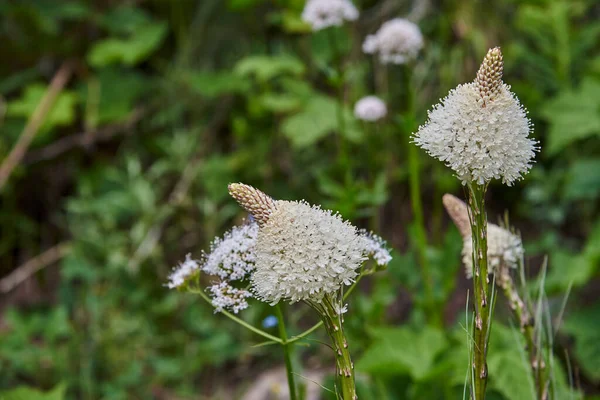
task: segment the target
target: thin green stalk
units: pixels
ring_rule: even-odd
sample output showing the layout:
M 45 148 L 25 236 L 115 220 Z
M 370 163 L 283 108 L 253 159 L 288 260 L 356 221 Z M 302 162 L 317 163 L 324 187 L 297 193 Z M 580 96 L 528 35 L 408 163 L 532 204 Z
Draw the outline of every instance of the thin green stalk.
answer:
M 343 64 L 343 59 L 342 54 L 336 39 L 334 30 L 330 28 L 328 30 L 328 37 L 334 58 L 336 71 L 337 74 L 335 82 L 335 86 L 338 98 L 338 106 L 336 110 L 336 114 L 338 126 L 338 158 L 340 161 L 346 182 L 348 184 L 351 177 L 347 145 L 345 136 L 346 126 L 345 128 L 344 107 L 344 90 L 345 74 Z
M 278 303 L 275 307 L 280 337 L 282 341 L 282 345 L 284 353 L 284 357 L 288 384 L 290 395 L 290 400 L 297 400 L 296 389 L 292 364 L 291 359 L 291 348 L 292 344 L 289 343 L 285 326 L 285 323 L 280 303 Z
M 283 341 L 279 338 L 261 330 L 248 323 L 228 312 L 222 309 L 221 314 L 222 314 L 230 319 L 246 328 L 255 333 L 279 344 L 283 344 Z M 200 295 L 200 297 L 212 306 L 212 302 L 208 296 L 201 290 L 197 289 L 189 288 L 189 292 Z
M 339 387 L 337 391 L 342 400 L 356 400 L 357 398 L 355 385 L 354 366 L 351 360 L 348 344 L 343 328 L 343 320 L 342 316 L 334 306 L 335 300 L 328 296 L 323 299 L 322 306 L 322 319 L 328 334 L 331 340 L 336 359 L 336 377 Z
M 421 274 L 426 296 L 426 311 L 430 320 L 437 324 L 441 323 L 441 317 L 434 301 L 433 281 L 431 275 L 429 263 L 427 255 L 427 237 L 423 213 L 422 200 L 420 190 L 420 164 L 418 148 L 409 142 L 408 149 L 409 187 L 415 230 L 416 248 L 419 261 Z M 406 94 L 405 98 L 404 117 L 406 124 L 405 129 L 408 136 L 415 130 L 415 97 L 414 88 L 412 84 L 411 66 L 403 65 L 402 70 L 403 86 Z
M 487 185 L 480 185 L 473 183 L 469 183 L 469 209 L 473 248 L 473 260 L 474 306 L 475 316 L 473 330 L 474 340 L 472 354 L 473 381 L 471 383 L 473 400 L 485 400 L 488 373 L 487 360 L 488 341 L 491 326 L 490 297 L 490 287 L 488 273 L 487 244 L 487 216 L 485 210 L 484 199 Z

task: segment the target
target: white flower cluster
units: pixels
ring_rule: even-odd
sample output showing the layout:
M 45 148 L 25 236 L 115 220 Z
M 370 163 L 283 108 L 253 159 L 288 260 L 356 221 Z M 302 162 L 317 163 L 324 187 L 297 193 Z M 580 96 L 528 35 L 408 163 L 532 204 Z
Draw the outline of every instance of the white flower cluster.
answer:
M 522 242 L 519 236 L 512 233 L 508 230 L 494 224 L 488 224 L 487 231 L 488 274 L 500 274 L 507 273 L 509 268 L 517 268 L 524 254 Z M 473 274 L 472 245 L 472 240 L 471 236 L 465 236 L 463 239 L 462 259 L 465 266 L 467 278 L 471 278 Z
M 386 266 L 392 259 L 391 255 L 389 251 L 386 247 L 386 242 L 380 237 L 371 232 L 367 232 L 367 231 L 363 229 L 358 232 L 363 239 L 364 247 L 365 254 L 369 257 L 374 259 L 378 266 Z
M 215 313 L 228 309 L 237 314 L 240 311 L 247 308 L 248 304 L 245 298 L 252 297 L 252 295 L 249 291 L 232 287 L 228 282 L 224 281 L 208 287 L 212 297 L 212 303 L 215 308 Z
M 257 298 L 273 304 L 282 299 L 294 302 L 304 300 L 319 302 L 325 294 L 337 292 L 343 285 L 350 285 L 357 276 L 357 270 L 366 258 L 364 248 L 364 239 L 357 234 L 357 229 L 338 215 L 303 202 L 276 201 L 277 208 L 259 231 L 256 247 L 256 268 L 252 277 L 253 289 Z
M 387 115 L 387 108 L 385 103 L 381 99 L 376 96 L 366 96 L 359 100 L 355 105 L 354 110 L 354 114 L 357 119 L 366 121 L 373 122 L 377 121 L 383 118 Z
M 502 63 L 500 49 L 491 49 L 483 63 L 477 78 L 474 82 L 460 85 L 449 93 L 445 98 L 428 113 L 428 120 L 414 136 L 414 142 L 433 156 L 444 162 L 456 172 L 457 176 L 463 183 L 474 182 L 481 185 L 495 178 L 510 186 L 531 168 L 533 157 L 538 149 L 536 141 L 527 137 L 531 132 L 531 124 L 520 102 L 501 79 Z
M 417 25 L 405 19 L 397 18 L 384 23 L 374 35 L 368 35 L 363 44 L 363 52 L 370 54 L 379 54 L 380 61 L 384 63 L 403 64 L 415 59 L 422 48 L 424 44 L 423 37 L 419 28 Z
M 257 222 L 251 222 L 241 226 L 235 227 L 221 238 L 216 238 L 211 245 L 210 253 L 204 254 L 202 264 L 194 260 L 188 255 L 185 262 L 179 265 L 169 277 L 168 288 L 175 288 L 181 286 L 194 273 L 201 271 L 209 275 L 218 277 L 219 281 L 208 288 L 216 313 L 227 309 L 236 313 L 248 307 L 246 299 L 252 296 L 248 290 L 234 288 L 230 282 L 248 280 L 255 267 L 255 254 L 254 249 L 259 228 Z
M 359 12 L 350 0 L 308 0 L 305 5 L 302 15 L 302 20 L 311 25 L 312 31 L 318 31 L 333 26 L 341 26 L 346 21 L 353 21 L 358 18 Z
M 186 254 L 186 260 L 178 265 L 171 273 L 168 278 L 168 282 L 166 286 L 171 289 L 177 288 L 185 283 L 187 279 L 188 279 L 198 271 L 200 267 L 197 261 L 192 259 L 190 254 Z

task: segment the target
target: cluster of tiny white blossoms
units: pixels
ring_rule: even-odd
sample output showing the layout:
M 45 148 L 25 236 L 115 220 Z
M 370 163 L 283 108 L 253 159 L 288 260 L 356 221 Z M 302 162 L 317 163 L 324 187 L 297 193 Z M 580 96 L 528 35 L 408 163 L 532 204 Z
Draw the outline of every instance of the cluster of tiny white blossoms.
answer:
M 387 266 L 392 259 L 391 255 L 389 251 L 386 246 L 386 242 L 380 237 L 372 232 L 368 232 L 362 228 L 359 232 L 360 236 L 364 238 L 364 251 L 368 257 L 373 258 L 378 266 Z
M 381 99 L 376 96 L 367 96 L 360 99 L 355 105 L 354 110 L 354 114 L 357 119 L 366 121 L 373 122 L 377 121 L 383 118 L 387 115 L 387 108 L 385 103 Z
M 510 268 L 517 268 L 524 254 L 521 238 L 508 230 L 494 224 L 488 224 L 487 229 L 487 244 L 488 270 L 489 274 L 506 274 Z M 467 278 L 471 278 L 473 273 L 472 244 L 472 238 L 469 236 L 463 240 L 462 258 Z
M 180 263 L 177 267 L 173 269 L 172 273 L 168 277 L 168 282 L 166 285 L 168 288 L 173 289 L 181 286 L 191 277 L 199 271 L 199 264 L 197 260 L 192 259 L 190 254 L 187 254 L 184 262 Z
M 378 265 L 386 265 L 391 259 L 389 252 L 385 247 L 385 242 L 377 236 L 370 233 L 360 232 L 348 222 L 343 220 L 339 215 L 304 202 L 284 201 L 264 202 L 265 194 L 249 186 L 241 184 L 230 184 L 230 193 L 246 209 L 255 208 L 259 205 L 264 208 L 260 213 L 268 216 L 264 218 L 260 226 L 254 250 L 256 258 L 255 267 L 251 278 L 254 295 L 260 300 L 273 304 L 281 300 L 319 302 L 325 294 L 336 293 L 344 286 L 352 284 L 357 276 L 359 268 L 368 257 L 373 257 Z
M 234 228 L 228 232 L 221 238 L 217 238 L 212 242 L 210 252 L 204 255 L 201 263 L 187 256 L 186 261 L 179 265 L 169 277 L 168 288 L 180 287 L 194 274 L 200 271 L 217 278 L 216 282 L 208 288 L 215 311 L 219 312 L 227 309 L 236 313 L 248 307 L 247 298 L 252 297 L 251 291 L 235 288 L 231 283 L 235 281 L 248 281 L 255 266 L 255 258 L 254 248 L 258 232 L 258 223 L 250 222 Z
M 437 105 L 428 114 L 428 120 L 414 136 L 414 142 L 433 156 L 444 162 L 456 172 L 457 176 L 463 183 L 474 182 L 481 185 L 495 178 L 510 186 L 531 168 L 535 152 L 539 150 L 536 141 L 528 137 L 532 130 L 531 124 L 524 109 L 515 95 L 510 91 L 510 87 L 502 82 L 502 57 L 499 47 L 489 51 L 474 82 L 460 85 L 454 89 Z
M 384 23 L 374 35 L 368 35 L 365 40 L 362 47 L 364 52 L 368 54 L 379 54 L 379 58 L 382 63 L 404 64 L 413 60 L 417 57 L 424 44 L 423 37 L 419 28 L 417 25 L 405 19 L 397 18 Z
M 353 21 L 358 18 L 359 12 L 350 0 L 308 0 L 305 5 L 302 15 L 302 20 L 309 24 L 314 32 L 320 30 L 333 26 L 341 26 L 346 21 Z

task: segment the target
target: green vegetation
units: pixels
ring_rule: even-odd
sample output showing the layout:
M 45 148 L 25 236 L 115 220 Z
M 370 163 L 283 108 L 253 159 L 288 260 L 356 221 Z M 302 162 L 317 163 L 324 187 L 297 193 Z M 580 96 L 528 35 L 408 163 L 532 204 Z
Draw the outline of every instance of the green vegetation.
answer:
M 413 1 L 355 0 L 361 18 L 342 26 L 314 32 L 300 18 L 305 0 L 231 0 L 111 2 L 32 0 L 0 0 L 0 293 L 0 399 L 239 399 L 265 370 L 285 365 L 281 346 L 265 345 L 263 338 L 217 313 L 200 296 L 166 289 L 168 272 L 189 253 L 199 258 L 211 241 L 247 216 L 228 195 L 227 183 L 246 182 L 279 199 L 304 200 L 339 212 L 357 226 L 378 232 L 394 250 L 389 268 L 363 277 L 349 298 L 349 315 L 344 325 L 355 366 L 359 399 L 463 399 L 469 367 L 468 332 L 474 317 L 464 308 L 474 295 L 461 263 L 462 237 L 443 210 L 442 195 L 451 192 L 464 199 L 467 192 L 450 170 L 412 145 L 410 135 L 427 119 L 427 110 L 457 84 L 472 81 L 489 47 L 502 46 L 505 79 L 529 112 L 541 150 L 530 173 L 510 188 L 492 180 L 485 199 L 489 222 L 498 223 L 507 211 L 525 246 L 524 282 L 514 279 L 531 302 L 536 323 L 552 324 L 557 333 L 547 337 L 553 399 L 600 398 L 600 8 L 594 0 Z M 536 389 L 528 364 L 524 338 L 502 291 L 498 291 L 488 355 L 488 399 L 536 399 Z M 360 50 L 365 35 L 374 33 L 383 22 L 400 16 L 418 23 L 426 43 L 411 67 L 386 65 Z M 307 388 L 310 369 L 331 373 L 335 356 L 325 344 L 327 332 L 322 328 L 289 345 L 296 383 Z M 283 305 L 287 338 L 293 338 L 319 321 L 305 304 Z M 359 121 L 352 112 L 357 99 L 374 94 L 386 100 L 388 116 L 375 124 Z M 280 327 L 262 324 L 277 312 L 267 304 L 252 300 L 251 306 L 236 316 L 276 337 Z M 332 375 L 321 383 L 332 390 Z M 335 396 L 323 389 L 323 399 Z

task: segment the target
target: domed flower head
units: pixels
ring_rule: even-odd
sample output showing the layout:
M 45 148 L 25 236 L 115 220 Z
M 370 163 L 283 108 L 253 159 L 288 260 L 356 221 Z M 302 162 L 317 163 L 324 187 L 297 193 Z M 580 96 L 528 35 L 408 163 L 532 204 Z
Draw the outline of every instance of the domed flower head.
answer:
M 255 247 L 255 268 L 251 277 L 253 291 L 257 298 L 273 304 L 281 300 L 314 302 L 319 303 L 325 295 L 338 292 L 345 285 L 350 285 L 358 275 L 358 269 L 369 256 L 373 256 L 379 265 L 385 265 L 391 259 L 383 241 L 377 236 L 359 231 L 348 222 L 343 220 L 339 215 L 304 202 L 275 200 L 271 201 L 264 200 L 267 195 L 247 185 L 241 184 L 229 184 L 229 192 L 247 211 L 258 209 L 259 214 L 268 216 L 261 220 Z
M 424 44 L 421 32 L 417 25 L 405 19 L 397 18 L 384 23 L 374 35 L 368 35 L 363 44 L 363 51 L 368 54 L 379 54 L 381 63 L 404 64 L 413 60 L 417 57 Z
M 308 0 L 305 5 L 302 15 L 302 20 L 311 25 L 312 31 L 318 31 L 333 26 L 341 26 L 346 21 L 353 21 L 358 18 L 359 12 L 350 0 Z
M 379 98 L 375 96 L 366 96 L 359 100 L 355 105 L 354 110 L 354 114 L 356 118 L 365 121 L 374 122 L 379 120 L 385 117 L 387 113 L 387 108 L 385 103 Z
M 517 268 L 524 254 L 522 242 L 519 236 L 497 225 L 488 223 L 487 230 L 487 239 L 488 273 L 500 275 L 508 273 L 510 269 Z M 467 278 L 471 278 L 473 274 L 473 248 L 468 210 L 467 205 L 459 199 L 449 194 L 443 196 L 444 206 L 459 230 L 463 238 L 462 260 L 465 267 L 465 271 Z
M 474 82 L 460 85 L 454 89 L 437 105 L 428 114 L 429 119 L 414 135 L 414 142 L 433 156 L 444 162 L 455 171 L 457 176 L 463 183 L 473 182 L 482 185 L 493 179 L 500 179 L 509 186 L 530 170 L 536 150 L 538 152 L 537 142 L 528 137 L 532 130 L 530 121 L 516 96 L 510 91 L 510 87 L 502 82 L 503 61 L 500 48 L 489 49 Z

